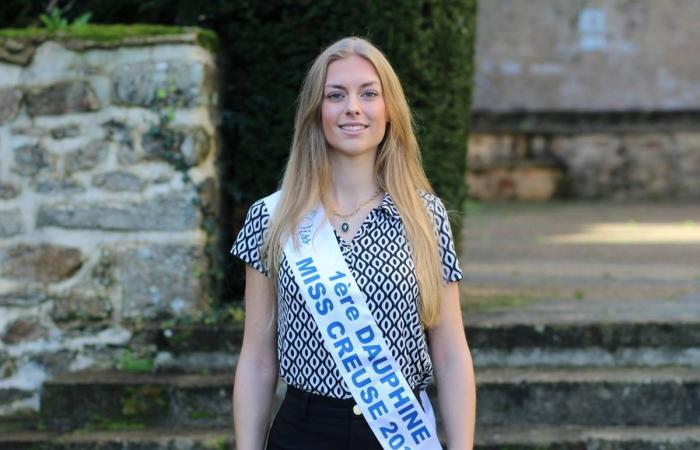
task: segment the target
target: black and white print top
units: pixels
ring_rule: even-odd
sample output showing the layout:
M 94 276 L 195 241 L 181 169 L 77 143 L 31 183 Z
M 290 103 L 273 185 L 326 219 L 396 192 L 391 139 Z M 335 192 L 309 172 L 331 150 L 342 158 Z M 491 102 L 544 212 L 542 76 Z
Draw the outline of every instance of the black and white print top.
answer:
M 393 355 L 412 389 L 425 389 L 432 379 L 433 371 L 423 326 L 419 320 L 418 303 L 418 286 L 414 268 L 401 217 L 389 194 L 385 193 L 383 201 L 369 213 L 351 243 L 347 243 L 335 232 L 341 251 L 359 287 L 366 295 L 369 308 Z M 280 378 L 287 383 L 309 392 L 337 398 L 352 398 L 336 366 L 332 357 L 322 344 L 322 337 L 311 315 L 307 310 L 288 262 L 283 254 L 279 271 L 277 288 L 278 302 L 278 351 Z M 250 207 L 244 224 L 230 252 L 268 277 L 270 273 L 260 258 L 260 251 L 267 232 L 270 216 L 262 198 Z M 420 192 L 435 220 L 445 283 L 462 279 L 462 273 L 455 250 L 448 217 L 442 201 L 430 193 Z

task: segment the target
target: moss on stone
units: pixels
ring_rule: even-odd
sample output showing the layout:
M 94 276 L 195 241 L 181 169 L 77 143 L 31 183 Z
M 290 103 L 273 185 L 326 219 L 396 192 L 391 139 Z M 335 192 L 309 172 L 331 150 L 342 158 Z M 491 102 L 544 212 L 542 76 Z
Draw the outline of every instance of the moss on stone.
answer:
M 126 395 L 121 398 L 121 407 L 122 418 L 130 422 L 136 421 L 140 421 L 148 423 L 153 423 L 161 416 L 163 411 L 167 411 L 169 402 L 168 397 L 167 388 L 163 386 L 146 385 L 127 388 Z
M 213 31 L 195 27 L 184 27 L 144 24 L 125 25 L 121 24 L 108 25 L 94 24 L 81 25 L 83 26 L 67 27 L 59 31 L 51 32 L 39 27 L 15 28 L 0 29 L 0 38 L 9 38 L 21 40 L 27 39 L 32 40 L 44 40 L 53 39 L 58 41 L 71 39 L 86 40 L 104 43 L 116 43 L 129 38 L 168 36 L 176 36 L 190 34 L 194 34 L 199 45 L 213 52 L 218 48 L 218 37 Z

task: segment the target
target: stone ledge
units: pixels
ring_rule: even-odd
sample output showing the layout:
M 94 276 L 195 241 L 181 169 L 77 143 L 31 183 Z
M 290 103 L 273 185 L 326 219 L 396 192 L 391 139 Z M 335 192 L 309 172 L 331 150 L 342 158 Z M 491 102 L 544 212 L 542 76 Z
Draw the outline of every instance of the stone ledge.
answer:
M 84 51 L 92 49 L 110 49 L 124 47 L 151 46 L 165 44 L 186 44 L 199 45 L 214 53 L 218 46 L 218 39 L 215 33 L 209 30 L 193 27 L 179 27 L 152 25 L 88 25 L 83 27 L 68 30 L 62 33 L 49 34 L 44 29 L 32 27 L 23 29 L 8 29 L 0 30 L 0 61 L 25 66 L 31 63 L 37 47 L 44 42 L 51 40 L 58 42 L 68 49 L 78 51 Z

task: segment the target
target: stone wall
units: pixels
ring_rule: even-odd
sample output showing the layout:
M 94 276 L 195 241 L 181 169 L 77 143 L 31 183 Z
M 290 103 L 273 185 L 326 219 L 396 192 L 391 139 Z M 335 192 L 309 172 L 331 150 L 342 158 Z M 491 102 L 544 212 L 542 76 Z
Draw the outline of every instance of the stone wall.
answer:
M 198 43 L 195 33 L 134 40 L 108 45 L 95 42 L 5 39 L 0 42 L 0 265 L 0 416 L 38 409 L 38 391 L 44 380 L 64 371 L 114 367 L 123 356 L 138 326 L 184 315 L 206 308 L 210 300 L 206 273 L 211 259 L 208 251 L 214 235 L 206 223 L 217 211 L 217 188 L 215 114 L 216 94 L 214 57 Z
M 694 57 L 700 44 L 700 9 L 697 0 L 527 0 L 486 0 L 479 3 L 474 100 L 475 109 L 481 111 L 510 112 L 518 109 L 532 111 L 672 111 L 697 109 L 700 104 L 700 61 Z
M 503 199 L 544 200 L 554 197 L 594 199 L 700 199 L 700 63 L 700 59 L 690 57 L 700 45 L 700 7 L 696 0 L 655 1 L 651 0 L 534 0 L 523 2 L 508 0 L 488 0 L 480 3 L 476 44 L 473 135 L 470 139 L 469 169 L 466 177 L 472 197 L 485 200 Z
M 652 200 L 666 199 L 689 200 L 700 199 L 700 132 L 682 131 L 661 132 L 600 132 L 558 133 L 524 132 L 502 133 L 473 133 L 469 139 L 468 171 L 466 178 L 472 197 L 483 200 L 548 200 L 555 197 L 585 199 Z

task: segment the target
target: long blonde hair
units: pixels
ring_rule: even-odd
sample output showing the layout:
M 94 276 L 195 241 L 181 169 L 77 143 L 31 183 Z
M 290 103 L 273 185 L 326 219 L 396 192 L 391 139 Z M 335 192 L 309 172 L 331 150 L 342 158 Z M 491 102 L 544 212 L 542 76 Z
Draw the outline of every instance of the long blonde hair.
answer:
M 375 163 L 375 176 L 378 186 L 390 195 L 401 216 L 415 266 L 420 295 L 419 309 L 421 321 L 427 328 L 437 324 L 443 286 L 442 273 L 434 220 L 428 213 L 425 202 L 419 195 L 419 190 L 434 194 L 423 168 L 411 113 L 398 77 L 385 56 L 367 40 L 355 37 L 348 37 L 333 43 L 318 56 L 307 73 L 299 96 L 295 119 L 295 128 L 290 154 L 281 184 L 281 196 L 269 226 L 268 235 L 262 250 L 262 256 L 275 279 L 282 255 L 282 246 L 297 227 L 304 215 L 321 201 L 329 212 L 330 170 L 326 143 L 321 122 L 321 107 L 327 68 L 331 62 L 353 55 L 363 57 L 373 65 L 380 79 L 389 123 L 384 139 L 378 148 Z

